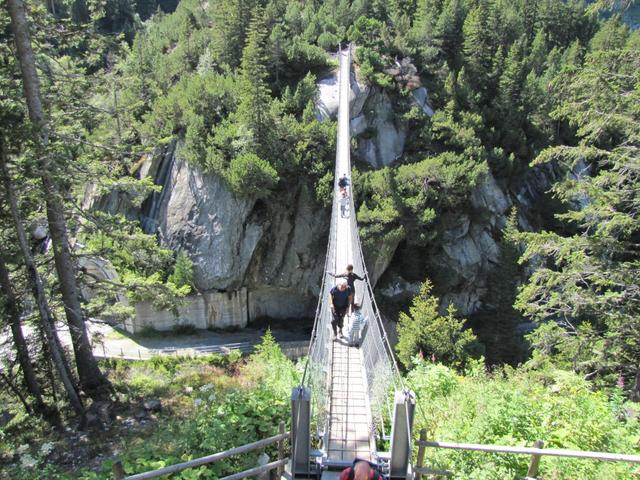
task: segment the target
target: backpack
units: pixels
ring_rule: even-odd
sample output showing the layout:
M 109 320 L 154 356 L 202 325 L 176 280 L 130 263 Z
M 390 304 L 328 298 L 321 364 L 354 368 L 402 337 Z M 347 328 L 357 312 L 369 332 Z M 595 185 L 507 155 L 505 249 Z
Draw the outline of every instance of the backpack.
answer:
M 369 475 L 369 480 L 384 480 L 383 476 L 379 469 L 378 465 L 361 459 L 355 459 L 351 467 L 349 467 L 342 472 L 340 476 L 340 480 L 354 480 L 354 470 L 356 463 L 361 462 L 365 462 L 369 464 L 371 468 Z

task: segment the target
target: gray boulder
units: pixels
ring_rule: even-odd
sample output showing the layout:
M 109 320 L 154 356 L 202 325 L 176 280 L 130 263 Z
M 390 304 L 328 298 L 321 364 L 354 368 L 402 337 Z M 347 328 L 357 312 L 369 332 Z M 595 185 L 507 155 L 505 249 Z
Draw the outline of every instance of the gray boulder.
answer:
M 143 402 L 143 407 L 145 411 L 156 412 L 157 412 L 161 411 L 162 407 L 162 405 L 161 400 L 157 399 L 148 399 Z
M 359 137 L 357 154 L 375 168 L 382 168 L 395 162 L 403 153 L 407 132 L 406 125 L 396 120 L 391 100 L 386 92 L 376 88 L 369 94 L 363 110 L 366 121 L 366 128 L 359 128 L 368 135 Z
M 226 186 L 221 178 L 214 174 L 203 174 L 200 169 L 177 158 L 172 168 L 170 186 L 159 209 L 158 221 L 160 236 L 163 244 L 174 250 L 185 250 L 194 264 L 195 286 L 201 290 L 239 288 L 242 284 L 243 279 L 257 245 L 264 233 L 263 220 L 254 208 L 258 204 L 255 200 L 235 197 Z
M 320 121 L 335 119 L 337 115 L 339 104 L 339 97 L 337 72 L 335 71 L 328 76 L 321 79 L 317 82 L 316 113 L 316 118 Z
M 434 111 L 431 107 L 428 102 L 428 92 L 425 87 L 421 87 L 416 89 L 411 92 L 413 103 L 427 115 L 430 117 L 434 115 Z

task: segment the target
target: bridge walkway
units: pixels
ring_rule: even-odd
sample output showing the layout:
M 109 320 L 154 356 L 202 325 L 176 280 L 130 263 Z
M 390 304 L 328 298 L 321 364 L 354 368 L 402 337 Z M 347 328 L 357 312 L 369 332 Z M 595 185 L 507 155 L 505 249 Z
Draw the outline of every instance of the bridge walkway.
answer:
M 331 357 L 331 376 L 329 400 L 329 418 L 328 439 L 326 446 L 328 462 L 339 461 L 352 461 L 355 457 L 369 459 L 375 448 L 375 443 L 370 431 L 371 419 L 366 382 L 366 376 L 363 370 L 363 361 L 360 349 L 349 345 L 346 338 L 333 339 Z M 350 178 L 350 139 L 349 124 L 350 64 L 349 51 L 340 53 L 338 129 L 336 167 L 336 173 L 341 176 L 345 174 Z M 350 208 L 347 216 L 336 215 L 337 228 L 335 258 L 328 264 L 335 272 L 343 272 L 347 264 L 354 264 L 354 246 Z M 346 317 L 343 332 L 347 335 L 351 326 L 350 318 Z M 334 195 L 339 198 L 340 193 L 338 188 Z

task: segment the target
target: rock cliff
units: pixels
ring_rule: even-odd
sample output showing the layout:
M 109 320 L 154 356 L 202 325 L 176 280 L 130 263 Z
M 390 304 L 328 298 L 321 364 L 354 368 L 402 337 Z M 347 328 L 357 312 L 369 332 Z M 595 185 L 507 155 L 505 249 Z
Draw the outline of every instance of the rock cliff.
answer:
M 262 317 L 287 318 L 311 316 L 314 311 L 324 259 L 330 212 L 319 206 L 305 187 L 296 185 L 279 197 L 267 201 L 248 198 L 236 198 L 218 175 L 205 173 L 180 158 L 180 144 L 176 141 L 147 157 L 139 170 L 140 176 L 150 176 L 163 188 L 146 199 L 141 208 L 136 209 L 118 192 L 99 197 L 88 191 L 85 204 L 106 210 L 124 212 L 128 217 L 140 219 L 146 233 L 157 233 L 161 243 L 172 249 L 186 251 L 194 265 L 196 288 L 201 292 L 245 292 L 237 298 L 247 303 L 243 310 L 250 320 Z M 472 314 L 480 309 L 487 290 L 487 276 L 500 257 L 499 237 L 510 208 L 516 203 L 522 209 L 520 222 L 526 229 L 532 220 L 526 213 L 561 172 L 549 166 L 534 168 L 513 193 L 499 184 L 489 172 L 478 185 L 470 198 L 470 208 L 463 213 L 451 212 L 439 216 L 432 242 L 418 252 L 398 235 L 391 236 L 373 252 L 365 252 L 372 262 L 369 266 L 371 277 L 386 297 L 407 299 L 417 291 L 421 278 L 431 276 L 444 305 L 454 303 L 461 314 Z M 360 81 L 354 73 L 352 80 L 351 105 L 351 129 L 357 143 L 355 155 L 375 169 L 390 165 L 402 155 L 407 134 L 407 126 L 395 116 L 392 98 L 383 90 Z M 337 78 L 333 74 L 319 80 L 316 114 L 319 120 L 334 118 L 337 113 Z M 426 89 L 421 86 L 411 92 L 412 102 L 428 116 L 434 114 L 428 102 Z M 412 275 L 406 273 L 407 258 L 419 257 L 411 268 L 420 270 Z

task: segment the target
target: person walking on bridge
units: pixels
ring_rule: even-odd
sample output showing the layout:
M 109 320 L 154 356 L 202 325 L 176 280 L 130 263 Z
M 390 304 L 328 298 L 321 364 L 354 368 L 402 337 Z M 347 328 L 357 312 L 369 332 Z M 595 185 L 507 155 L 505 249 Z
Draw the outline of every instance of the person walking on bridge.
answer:
M 348 264 L 344 273 L 338 274 L 330 274 L 336 278 L 346 278 L 347 283 L 351 290 L 353 298 L 352 303 L 356 301 L 356 296 L 355 281 L 357 280 L 364 281 L 364 278 L 353 272 L 354 268 L 352 264 Z
M 337 285 L 330 290 L 330 307 L 333 318 L 331 324 L 333 330 L 334 338 L 338 337 L 338 331 L 341 338 L 343 335 L 342 330 L 344 322 L 344 317 L 350 309 L 353 301 L 353 298 L 351 290 L 346 280 L 340 279 Z
M 347 188 L 350 184 L 350 181 L 345 172 L 341 178 L 339 178 L 338 184 L 340 192 L 340 193 L 344 193 L 347 192 Z
M 348 218 L 350 215 L 349 209 L 350 205 L 350 199 L 346 192 L 347 191 L 343 191 L 339 200 L 340 208 L 341 218 Z

